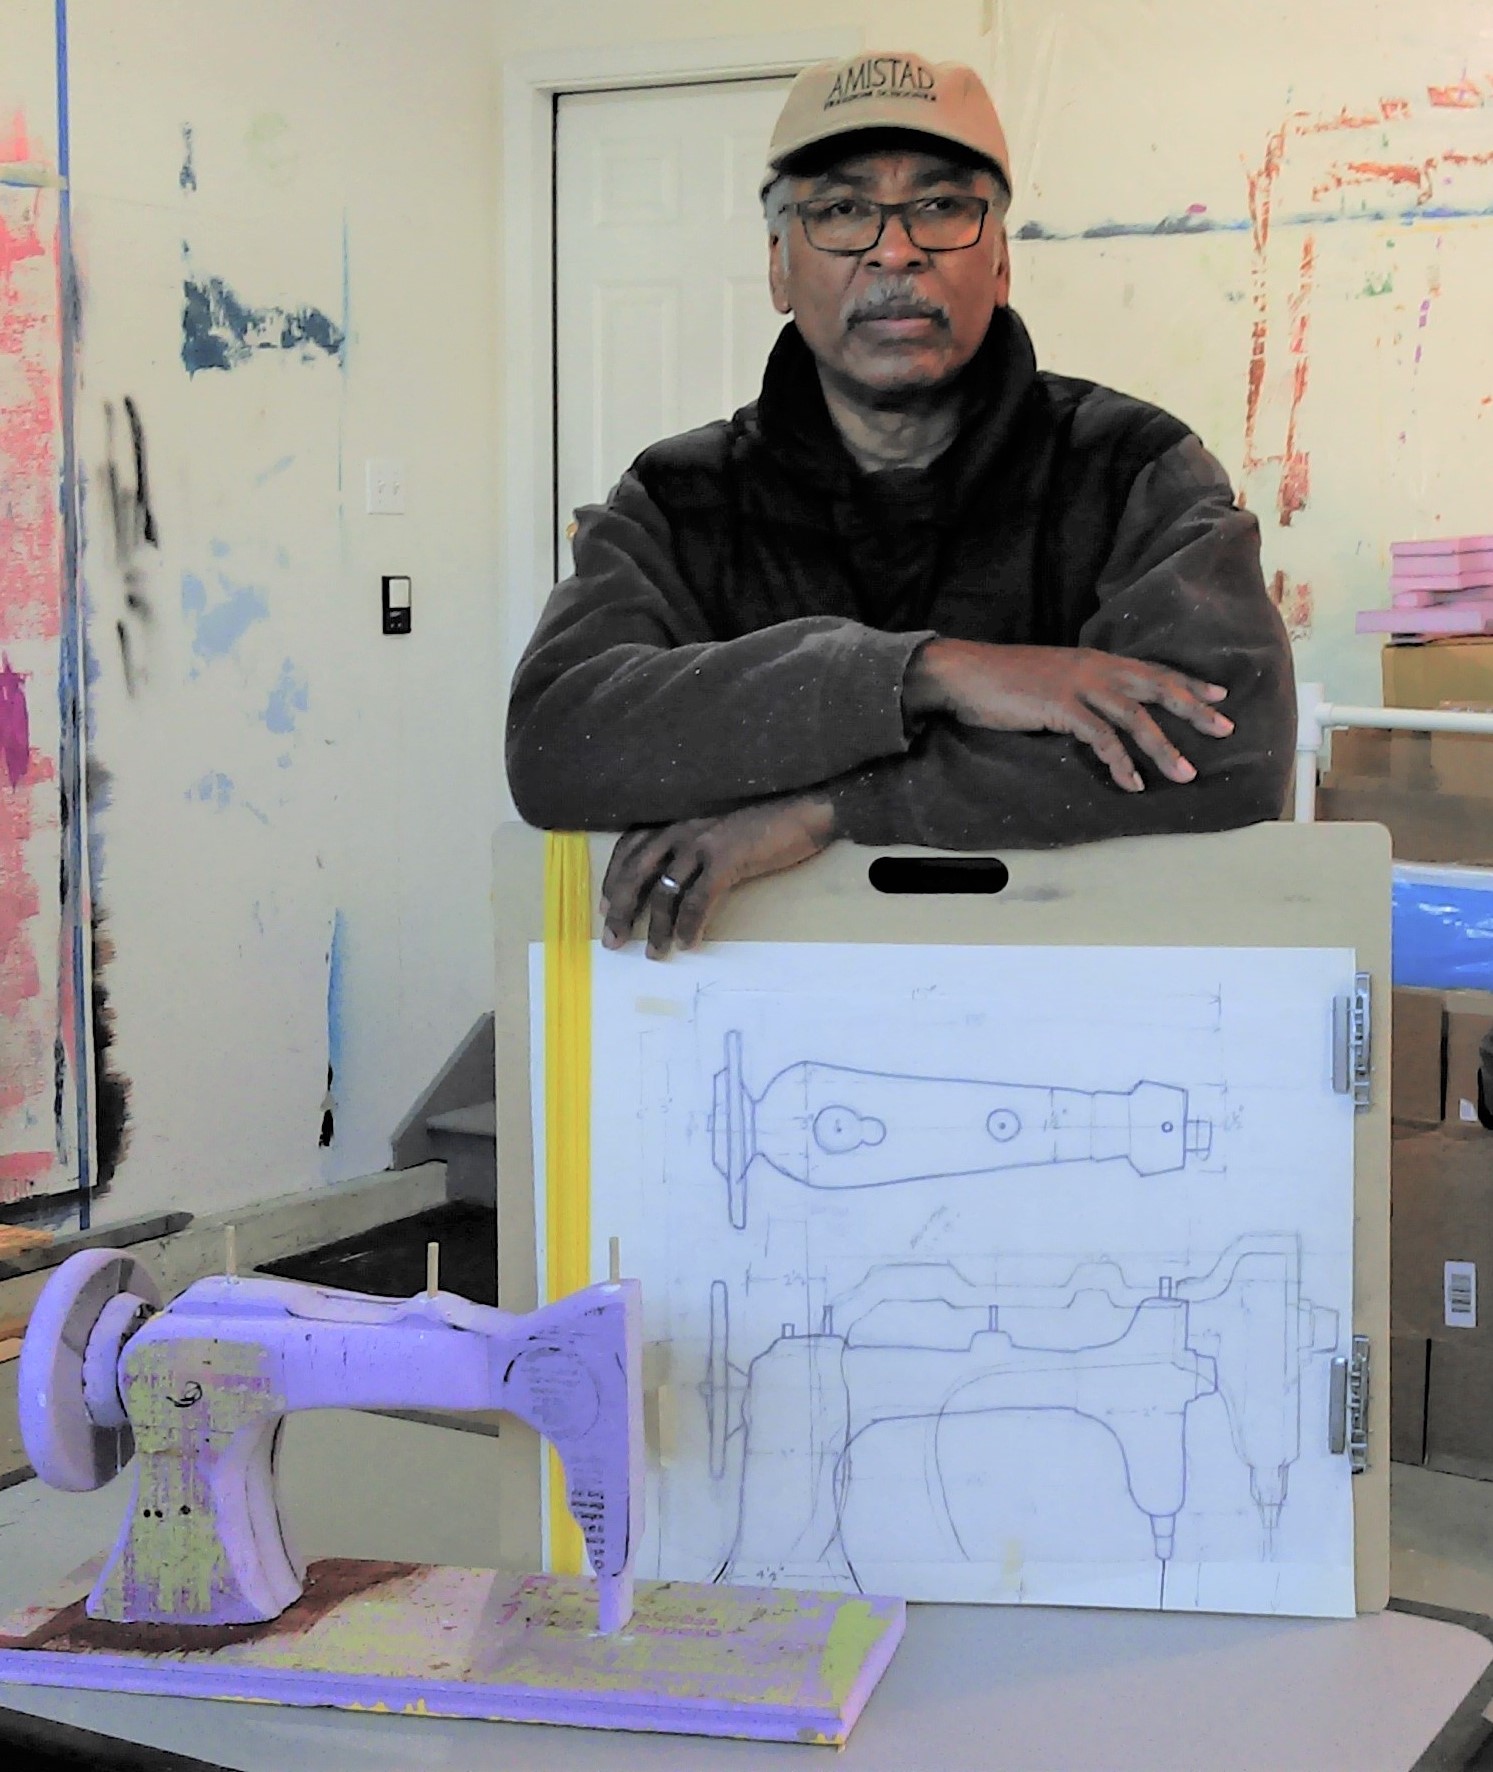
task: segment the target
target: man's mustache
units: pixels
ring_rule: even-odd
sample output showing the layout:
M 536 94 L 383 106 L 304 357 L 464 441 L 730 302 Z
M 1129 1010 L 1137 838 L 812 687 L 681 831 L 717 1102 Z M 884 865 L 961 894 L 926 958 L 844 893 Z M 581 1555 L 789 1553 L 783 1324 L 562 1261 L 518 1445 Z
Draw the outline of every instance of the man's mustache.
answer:
M 949 314 L 944 306 L 930 300 L 913 286 L 904 282 L 886 282 L 858 292 L 842 311 L 842 318 L 847 327 L 871 321 L 922 318 L 930 319 L 945 327 L 949 326 Z

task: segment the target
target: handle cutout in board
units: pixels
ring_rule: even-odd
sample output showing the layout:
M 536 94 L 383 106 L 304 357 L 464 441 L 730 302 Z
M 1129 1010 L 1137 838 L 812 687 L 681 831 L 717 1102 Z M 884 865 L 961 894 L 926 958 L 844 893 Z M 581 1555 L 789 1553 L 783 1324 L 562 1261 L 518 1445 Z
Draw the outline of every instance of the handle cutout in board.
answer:
M 871 862 L 868 871 L 869 882 L 876 891 L 890 895 L 992 895 L 1001 892 L 1009 882 L 1010 870 L 1004 862 L 993 856 L 904 857 L 882 856 Z

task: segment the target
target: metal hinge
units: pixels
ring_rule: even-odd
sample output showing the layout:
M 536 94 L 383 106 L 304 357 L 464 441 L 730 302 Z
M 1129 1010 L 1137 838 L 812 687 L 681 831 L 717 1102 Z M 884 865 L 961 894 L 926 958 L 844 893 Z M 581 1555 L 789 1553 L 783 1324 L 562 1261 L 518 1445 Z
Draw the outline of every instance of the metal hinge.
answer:
M 1369 1407 L 1371 1385 L 1369 1337 L 1356 1334 L 1352 1340 L 1352 1356 L 1338 1356 L 1332 1361 L 1330 1379 L 1328 1445 L 1332 1454 L 1348 1453 L 1352 1474 L 1359 1474 L 1367 1468 Z
M 1351 1093 L 1356 1110 L 1366 1109 L 1371 1103 L 1370 1077 L 1372 1054 L 1371 981 L 1368 973 L 1356 973 L 1353 993 L 1336 996 L 1333 1001 L 1333 1089 L 1340 1094 Z

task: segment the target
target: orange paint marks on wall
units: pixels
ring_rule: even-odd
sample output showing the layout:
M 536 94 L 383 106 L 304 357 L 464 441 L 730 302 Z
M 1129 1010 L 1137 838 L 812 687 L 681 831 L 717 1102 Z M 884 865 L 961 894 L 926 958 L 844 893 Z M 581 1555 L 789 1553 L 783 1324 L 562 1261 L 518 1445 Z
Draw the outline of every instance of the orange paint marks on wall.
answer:
M 1480 108 L 1485 100 L 1476 83 L 1470 79 L 1465 78 L 1453 85 L 1428 87 L 1427 94 L 1431 106 L 1441 108 L 1464 109 Z
M 1304 509 L 1308 501 L 1310 482 L 1310 454 L 1299 445 L 1299 414 L 1309 383 L 1310 365 L 1308 355 L 1310 327 L 1310 305 L 1315 267 L 1315 239 L 1309 235 L 1302 246 L 1297 288 L 1290 301 L 1291 325 L 1289 351 L 1295 360 L 1292 372 L 1292 388 L 1277 505 L 1281 526 L 1289 526 L 1294 516 Z
M 1381 101 L 1374 111 L 1363 113 L 1351 113 L 1345 105 L 1335 116 L 1311 119 L 1304 112 L 1296 115 L 1303 120 L 1296 123 L 1292 133 L 1303 136 L 1380 127 L 1390 116 L 1400 114 L 1397 107 L 1406 105 L 1406 101 L 1398 100 Z
M 1425 164 L 1373 162 L 1348 162 L 1347 173 L 1368 180 L 1419 186 L 1426 180 L 1428 165 L 1435 165 L 1434 161 Z
M 1280 612 L 1288 633 L 1292 640 L 1307 637 L 1313 631 L 1314 599 L 1311 583 L 1288 580 L 1284 572 L 1278 570 L 1272 576 L 1268 588 L 1271 601 Z

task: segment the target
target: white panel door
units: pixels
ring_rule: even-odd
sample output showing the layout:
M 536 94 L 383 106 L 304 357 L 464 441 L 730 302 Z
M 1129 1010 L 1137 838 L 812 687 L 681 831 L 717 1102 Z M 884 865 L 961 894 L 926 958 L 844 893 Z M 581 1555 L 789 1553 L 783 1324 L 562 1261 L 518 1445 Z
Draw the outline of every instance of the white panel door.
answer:
M 602 500 L 637 453 L 655 440 L 724 416 L 756 396 L 768 351 L 782 323 L 769 301 L 764 223 L 757 193 L 770 134 L 789 82 L 777 79 L 562 95 L 558 102 L 556 157 L 556 393 L 557 557 L 568 570 L 567 528 L 577 505 Z

